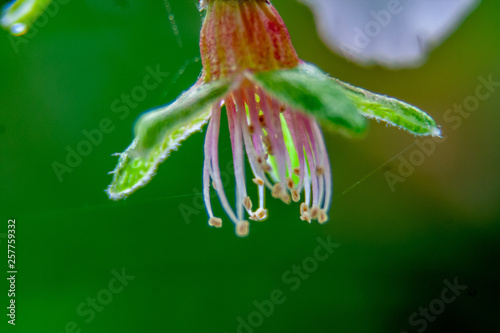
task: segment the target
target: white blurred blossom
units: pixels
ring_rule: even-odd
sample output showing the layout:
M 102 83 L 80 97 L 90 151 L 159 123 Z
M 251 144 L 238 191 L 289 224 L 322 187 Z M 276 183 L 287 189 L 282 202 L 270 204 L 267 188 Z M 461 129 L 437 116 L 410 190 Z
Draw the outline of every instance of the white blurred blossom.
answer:
M 323 40 L 331 49 L 353 61 L 365 65 L 376 64 L 392 68 L 413 67 L 420 65 L 425 61 L 429 52 L 444 41 L 478 5 L 481 0 L 298 0 L 310 6 L 316 18 L 318 30 Z

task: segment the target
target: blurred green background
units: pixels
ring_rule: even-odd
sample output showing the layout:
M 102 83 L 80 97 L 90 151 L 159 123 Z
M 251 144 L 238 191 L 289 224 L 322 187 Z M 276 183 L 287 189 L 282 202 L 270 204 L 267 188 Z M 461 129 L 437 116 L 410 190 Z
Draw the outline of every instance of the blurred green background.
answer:
M 385 163 L 408 147 L 400 156 L 407 160 L 416 147 L 414 136 L 373 122 L 367 137 L 359 141 L 324 132 L 333 167 L 334 195 L 329 223 L 322 226 L 299 221 L 299 205 L 268 199 L 270 218 L 263 224 L 252 223 L 249 238 L 237 238 L 228 219 L 220 231 L 208 227 L 206 213 L 200 205 L 203 134 L 195 134 L 161 166 L 153 181 L 124 202 L 109 202 L 104 192 L 117 159 L 110 154 L 123 151 L 131 141 L 134 121 L 145 110 L 168 103 L 194 83 L 200 72 L 198 41 L 201 20 L 196 1 L 170 1 L 170 14 L 163 1 L 115 0 L 83 0 L 61 4 L 58 13 L 21 38 L 14 38 L 4 31 L 0 33 L 1 110 L 0 123 L 0 238 L 2 253 L 6 252 L 7 219 L 17 219 L 17 324 L 14 329 L 6 323 L 7 284 L 2 277 L 1 332 L 254 332 L 423 332 L 424 322 L 410 324 L 409 319 L 422 320 L 419 309 L 433 306 L 443 313 L 425 321 L 425 332 L 500 332 L 499 244 L 500 191 L 499 124 L 500 87 L 459 125 L 444 120 L 445 111 L 475 94 L 479 75 L 500 82 L 500 3 L 486 0 L 442 46 L 435 50 L 422 68 L 396 71 L 359 67 L 330 52 L 317 36 L 311 11 L 293 0 L 273 1 L 287 24 L 300 58 L 314 63 L 332 75 L 359 86 L 408 101 L 431 114 L 448 137 L 404 182 L 396 184 L 393 192 L 384 177 L 388 171 L 397 174 L 400 158 Z M 74 149 L 86 138 L 82 131 L 96 129 L 104 118 L 111 120 L 113 130 L 59 180 L 53 169 L 54 161 L 65 164 L 68 146 Z M 141 84 L 149 66 L 170 74 L 125 116 L 112 112 L 112 103 Z M 468 288 L 442 310 L 438 302 L 448 279 Z M 313 264 L 319 238 L 341 244 L 325 261 Z M 223 135 L 221 146 L 222 166 L 231 158 L 227 135 Z M 281 290 L 283 303 L 267 309 L 272 291 Z M 290 270 L 304 263 L 311 272 L 299 278 Z M 122 289 L 113 277 L 124 270 L 129 277 Z M 1 276 L 5 276 L 7 257 L 3 257 Z M 225 217 L 215 199 L 216 215 Z M 95 309 L 90 311 L 92 299 L 97 299 Z

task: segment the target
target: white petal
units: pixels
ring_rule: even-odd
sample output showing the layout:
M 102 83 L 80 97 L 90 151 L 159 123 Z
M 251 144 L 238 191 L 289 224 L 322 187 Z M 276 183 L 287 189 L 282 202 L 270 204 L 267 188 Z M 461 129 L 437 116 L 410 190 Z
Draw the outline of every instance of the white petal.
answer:
M 444 41 L 460 24 L 471 11 L 476 8 L 481 0 L 299 0 L 309 5 L 316 16 L 318 29 L 324 41 L 330 48 L 351 60 L 364 65 L 377 64 L 392 68 L 413 67 L 422 64 L 430 51 Z

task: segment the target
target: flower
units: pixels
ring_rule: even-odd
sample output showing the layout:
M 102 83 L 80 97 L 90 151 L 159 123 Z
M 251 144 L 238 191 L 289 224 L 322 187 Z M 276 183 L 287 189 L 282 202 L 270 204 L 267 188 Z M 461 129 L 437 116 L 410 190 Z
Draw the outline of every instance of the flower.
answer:
M 314 13 L 319 33 L 325 43 L 333 50 L 351 60 L 364 65 L 376 64 L 391 68 L 415 67 L 421 65 L 432 50 L 443 42 L 479 4 L 481 0 L 421 0 L 417 1 L 401 0 L 298 0 L 310 6 Z
M 204 0 L 199 7 L 206 12 L 201 32 L 200 47 L 203 70 L 198 82 L 171 104 L 144 114 L 135 126 L 136 138 L 128 149 L 122 153 L 111 184 L 107 190 L 109 197 L 116 200 L 127 196 L 150 181 L 157 168 L 186 138 L 209 122 L 204 146 L 203 193 L 211 227 L 222 227 L 222 219 L 214 215 L 210 199 L 210 187 L 214 188 L 226 213 L 235 225 L 237 236 L 247 236 L 250 224 L 245 218 L 245 214 L 253 221 L 262 221 L 268 217 L 264 199 L 266 189 L 275 197 L 287 203 L 300 201 L 302 192 L 305 198 L 300 206 L 300 218 L 309 222 L 316 220 L 320 223 L 326 223 L 332 195 L 331 171 L 326 147 L 317 121 L 351 134 L 362 133 L 366 127 L 366 117 L 384 121 L 419 135 L 439 135 L 439 130 L 431 117 L 416 108 L 400 101 L 363 90 L 329 77 L 314 66 L 299 60 L 282 19 L 270 2 L 263 0 Z M 219 166 L 219 141 L 222 106 L 225 106 L 230 132 L 236 188 L 236 206 L 232 208 L 225 193 Z M 244 154 L 246 153 L 253 175 L 253 182 L 258 188 L 258 198 L 255 206 L 247 193 Z

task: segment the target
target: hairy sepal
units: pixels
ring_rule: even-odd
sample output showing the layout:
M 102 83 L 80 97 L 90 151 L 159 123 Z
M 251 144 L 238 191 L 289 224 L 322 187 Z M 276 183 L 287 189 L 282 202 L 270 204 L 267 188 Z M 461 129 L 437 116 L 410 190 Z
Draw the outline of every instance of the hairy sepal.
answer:
M 179 147 L 182 142 L 195 132 L 200 131 L 209 120 L 211 107 L 229 90 L 229 80 L 219 80 L 208 84 L 196 85 L 182 95 L 173 103 L 168 106 L 146 113 L 139 120 L 135 128 L 136 138 L 126 151 L 121 154 L 117 167 L 113 172 L 113 180 L 107 190 L 109 197 L 115 200 L 122 199 L 148 183 L 154 175 L 159 164 L 163 162 L 171 153 Z
M 332 125 L 336 128 L 353 135 L 356 135 L 364 132 L 367 126 L 367 122 L 365 118 L 358 110 L 352 100 L 346 96 L 345 91 L 330 77 L 313 65 L 305 63 L 301 63 L 296 67 L 289 69 L 283 69 L 264 72 L 252 73 L 247 73 L 247 77 L 256 84 L 261 87 L 268 93 L 284 104 L 314 117 L 321 123 L 325 125 Z
M 428 114 L 414 106 L 391 97 L 386 96 L 374 93 L 338 80 L 334 79 L 337 84 L 351 100 L 365 117 L 374 119 L 385 122 L 390 125 L 395 126 L 416 135 L 425 135 L 440 136 L 441 132 L 435 122 Z

